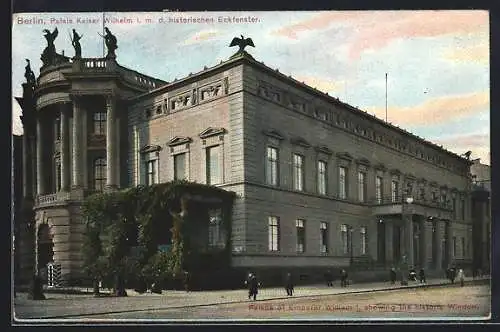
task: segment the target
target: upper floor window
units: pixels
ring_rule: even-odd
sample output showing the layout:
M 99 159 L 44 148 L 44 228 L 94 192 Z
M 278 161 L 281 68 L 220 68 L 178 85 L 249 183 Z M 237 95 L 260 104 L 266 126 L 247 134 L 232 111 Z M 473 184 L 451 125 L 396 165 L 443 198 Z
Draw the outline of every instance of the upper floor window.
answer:
M 267 147 L 266 173 L 266 183 L 270 185 L 276 186 L 279 185 L 278 176 L 278 167 L 279 163 L 278 154 L 278 149 L 273 147 Z
M 271 216 L 268 219 L 268 250 L 271 251 L 279 251 L 279 220 L 277 217 Z
M 318 194 L 324 195 L 328 192 L 326 190 L 327 184 L 326 186 L 327 180 L 326 175 L 327 165 L 325 161 L 318 161 L 318 168 L 317 172 L 318 178 L 317 177 Z
M 297 241 L 297 245 L 296 248 L 297 252 L 302 253 L 305 251 L 305 221 L 301 219 L 297 219 L 296 222 Z
M 358 197 L 360 202 L 365 202 L 366 196 L 366 173 L 362 172 L 358 172 Z
M 393 180 L 391 183 L 391 194 L 392 202 L 394 203 L 398 201 L 399 197 L 399 185 L 398 181 Z
M 294 154 L 293 157 L 293 162 L 294 178 L 293 176 L 294 184 L 294 189 L 300 191 L 302 191 L 304 186 L 304 157 L 298 154 Z
M 186 179 L 186 153 L 180 153 L 175 155 L 174 156 L 174 179 L 177 180 L 182 180 Z
M 97 135 L 106 135 L 106 128 L 107 116 L 105 112 L 94 112 L 93 117 L 93 133 Z
M 146 160 L 146 168 L 147 174 L 146 181 L 146 185 L 152 185 L 158 183 L 157 177 L 158 173 L 158 160 L 156 159 Z
M 213 185 L 222 183 L 222 179 L 221 173 L 222 169 L 220 163 L 220 146 L 213 146 L 206 149 L 206 177 L 207 177 L 206 181 L 208 185 Z
M 339 198 L 344 199 L 347 197 L 347 180 L 346 176 L 347 174 L 347 170 L 346 168 L 341 166 L 340 168 L 339 166 L 339 184 L 338 191 L 339 189 L 338 195 L 339 193 Z
M 383 191 L 382 184 L 383 186 L 383 178 L 379 176 L 377 176 L 376 179 L 376 200 L 378 204 L 380 204 L 382 203 Z
M 419 196 L 420 194 L 420 199 L 421 201 L 425 201 L 425 187 L 421 186 L 423 187 L 420 187 L 420 191 Z
M 93 189 L 99 191 L 103 191 L 105 187 L 106 183 L 106 178 L 107 174 L 106 167 L 106 159 L 104 158 L 98 158 L 94 160 L 93 165 L 93 172 L 94 182 Z

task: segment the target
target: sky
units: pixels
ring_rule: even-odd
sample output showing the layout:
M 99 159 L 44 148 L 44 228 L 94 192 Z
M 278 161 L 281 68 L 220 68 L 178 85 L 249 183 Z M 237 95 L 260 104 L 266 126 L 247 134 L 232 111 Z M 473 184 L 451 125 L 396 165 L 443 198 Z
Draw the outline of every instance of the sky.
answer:
M 46 45 L 42 30 L 58 28 L 59 34 L 55 42 L 57 52 L 74 56 L 69 33 L 74 28 L 82 35 L 82 57 L 103 57 L 102 31 L 104 18 L 107 26 L 118 39 L 117 60 L 121 65 L 169 82 L 181 78 L 228 59 L 237 50 L 228 46 L 233 37 L 243 35 L 252 39 L 256 47 L 245 48 L 257 60 L 281 72 L 385 120 L 386 92 L 387 96 L 387 121 L 458 154 L 472 150 L 472 158 L 481 158 L 482 163 L 490 164 L 489 16 L 487 11 L 471 10 L 449 11 L 334 11 L 302 12 L 226 12 L 58 13 L 17 14 L 13 16 L 12 91 L 13 97 L 22 95 L 26 58 L 31 59 L 31 67 L 37 77 L 41 65 L 40 56 Z M 22 135 L 19 106 L 13 98 L 13 132 Z

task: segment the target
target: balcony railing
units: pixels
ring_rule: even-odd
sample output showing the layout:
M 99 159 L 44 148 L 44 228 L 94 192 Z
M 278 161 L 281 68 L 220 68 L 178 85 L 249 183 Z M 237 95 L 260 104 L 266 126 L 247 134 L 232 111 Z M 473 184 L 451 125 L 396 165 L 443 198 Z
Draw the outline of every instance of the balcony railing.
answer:
M 452 204 L 450 200 L 443 202 L 438 199 L 434 200 L 415 196 L 411 196 L 412 198 L 411 204 L 415 204 L 420 205 L 448 210 L 452 210 L 453 208 Z M 369 201 L 370 204 L 374 206 L 393 205 L 408 204 L 407 197 L 411 197 L 409 196 L 403 195 L 399 195 L 395 197 L 391 196 L 383 196 L 379 198 L 374 198 Z

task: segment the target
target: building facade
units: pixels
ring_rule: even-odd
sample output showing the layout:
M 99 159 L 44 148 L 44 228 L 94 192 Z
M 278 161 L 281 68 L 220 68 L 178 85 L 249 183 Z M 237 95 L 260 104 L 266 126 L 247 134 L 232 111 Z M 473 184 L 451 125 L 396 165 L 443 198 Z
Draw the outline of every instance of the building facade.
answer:
M 480 159 L 476 159 L 471 166 L 472 182 L 473 180 L 472 191 L 472 217 L 474 221 L 473 234 L 474 247 L 473 254 L 473 259 L 475 270 L 480 270 L 484 272 L 489 272 L 491 264 L 491 166 L 487 165 L 481 163 Z
M 81 276 L 82 259 L 80 253 L 84 228 L 80 207 L 85 196 L 92 192 L 182 179 L 216 186 L 237 193 L 238 197 L 233 208 L 231 234 L 215 234 L 231 237 L 232 249 L 231 267 L 242 270 L 279 271 L 299 268 L 303 271 L 359 267 L 384 270 L 401 262 L 439 272 L 458 260 L 465 266 L 472 263 L 472 238 L 470 161 L 295 80 L 257 61 L 244 51 L 215 66 L 172 82 L 152 78 L 119 65 L 115 58 L 71 59 L 61 56 L 60 63 L 43 67 L 33 89 L 26 83 L 24 96 L 17 99 L 23 110 L 25 161 L 23 171 L 25 216 L 23 220 L 28 226 L 25 254 L 21 260 L 21 270 L 28 274 L 38 270 L 51 261 L 61 265 L 63 279 L 70 283 Z

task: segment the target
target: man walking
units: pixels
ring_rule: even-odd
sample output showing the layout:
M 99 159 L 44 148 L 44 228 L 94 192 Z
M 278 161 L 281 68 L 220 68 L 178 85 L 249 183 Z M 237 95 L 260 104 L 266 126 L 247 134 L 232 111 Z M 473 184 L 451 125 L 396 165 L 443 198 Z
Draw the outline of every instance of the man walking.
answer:
M 424 268 L 421 268 L 419 272 L 419 275 L 420 283 L 426 283 L 426 280 Z
M 287 294 L 287 296 L 293 296 L 294 285 L 293 280 L 291 273 L 287 273 L 285 281 L 285 287 Z

